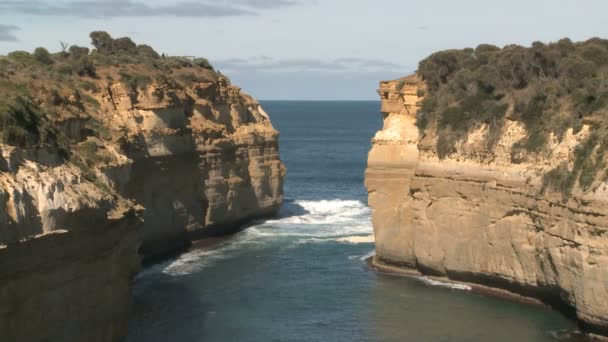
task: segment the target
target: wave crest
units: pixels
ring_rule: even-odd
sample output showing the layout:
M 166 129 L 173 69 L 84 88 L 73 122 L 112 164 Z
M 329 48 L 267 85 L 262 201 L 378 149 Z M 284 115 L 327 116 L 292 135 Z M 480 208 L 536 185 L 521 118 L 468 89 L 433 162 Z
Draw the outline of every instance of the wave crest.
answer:
M 286 201 L 275 219 L 264 221 L 252 226 L 237 234 L 229 240 L 209 249 L 195 249 L 185 253 L 176 259 L 157 266 L 163 273 L 173 275 L 182 275 L 192 273 L 216 262 L 232 257 L 246 249 L 261 248 L 272 242 L 295 246 L 304 243 L 319 243 L 334 242 L 354 244 L 367 243 L 373 243 L 373 231 L 371 223 L 371 210 L 364 202 L 353 200 L 336 200 L 313 201 L 307 200 Z

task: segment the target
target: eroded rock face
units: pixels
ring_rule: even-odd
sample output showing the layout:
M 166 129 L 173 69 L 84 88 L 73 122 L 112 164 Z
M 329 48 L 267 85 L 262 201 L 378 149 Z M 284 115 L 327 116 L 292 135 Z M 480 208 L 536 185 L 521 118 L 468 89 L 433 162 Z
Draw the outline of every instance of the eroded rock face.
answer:
M 160 256 L 187 246 L 191 240 L 205 235 L 232 233 L 247 220 L 276 213 L 283 199 L 282 187 L 285 168 L 279 159 L 278 134 L 258 102 L 230 84 L 226 78 L 206 69 L 191 69 L 200 74 L 198 80 L 179 83 L 155 80 L 143 87 L 132 89 L 117 81 L 116 70 L 100 68 L 87 97 L 87 106 L 77 115 L 60 112 L 53 123 L 69 140 L 70 157 L 66 158 L 57 149 L 40 147 L 23 149 L 0 143 L 0 341 L 40 340 L 61 341 L 118 341 L 125 335 L 131 301 L 131 283 L 142 258 Z
M 119 112 L 110 123 L 128 132 L 121 147 L 129 161 L 126 169 L 117 173 L 114 166 L 104 171 L 125 197 L 133 199 L 146 208 L 142 230 L 142 254 L 146 257 L 161 255 L 188 245 L 190 239 L 212 234 L 224 234 L 236 231 L 242 223 L 253 218 L 271 215 L 277 211 L 283 200 L 282 186 L 285 169 L 279 158 L 278 143 L 278 132 L 273 128 L 267 115 L 257 101 L 242 93 L 238 87 L 230 85 L 226 78 L 220 77 L 214 82 L 199 83 L 187 88 L 173 88 L 167 85 L 153 84 L 139 93 L 138 100 L 134 102 L 118 84 L 112 87 L 111 96 L 99 98 L 102 106 Z M 172 94 L 161 97 L 155 94 Z
M 369 154 L 366 182 L 372 209 L 377 261 L 416 269 L 425 274 L 444 276 L 454 280 L 472 282 L 498 287 L 540 298 L 575 315 L 585 327 L 602 334 L 608 333 L 608 188 L 605 183 L 590 191 L 575 190 L 569 200 L 563 201 L 561 194 L 548 191 L 541 195 L 542 177 L 547 171 L 564 161 L 572 162 L 574 150 L 589 131 L 585 128 L 575 135 L 570 130 L 561 142 L 553 141 L 550 155 L 516 164 L 511 162 L 511 149 L 526 131 L 516 122 L 508 122 L 492 156 L 484 154 L 479 147 L 485 133 L 483 127 L 457 146 L 457 153 L 442 160 L 426 145 L 433 144 L 437 136 L 429 135 L 422 140 L 415 125 L 415 117 L 426 86 L 416 75 L 404 79 L 381 83 L 380 92 L 385 127 L 375 137 Z
M 113 193 L 103 191 L 82 177 L 81 170 L 71 165 L 46 165 L 22 158 L 14 148 L 0 144 L 6 164 L 14 166 L 11 171 L 0 171 L 0 339 L 8 341 L 107 341 L 118 340 L 124 336 L 130 308 L 130 291 L 132 278 L 139 269 L 140 261 L 137 251 L 139 243 L 137 229 L 141 222 L 141 207 Z

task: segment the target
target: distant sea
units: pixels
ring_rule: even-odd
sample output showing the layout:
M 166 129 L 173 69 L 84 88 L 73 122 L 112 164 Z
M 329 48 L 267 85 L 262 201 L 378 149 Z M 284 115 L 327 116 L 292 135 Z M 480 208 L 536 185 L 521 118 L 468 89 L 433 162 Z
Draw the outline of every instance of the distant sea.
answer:
M 440 341 L 545 341 L 566 340 L 567 332 L 575 329 L 574 323 L 551 310 L 478 295 L 446 284 L 429 280 L 378 274 L 368 268 L 364 260 L 374 252 L 370 214 L 364 184 L 364 171 L 371 138 L 382 125 L 379 102 L 337 101 L 333 102 L 295 101 L 262 101 L 263 106 L 281 135 L 280 142 L 281 156 L 288 169 L 285 191 L 286 201 L 277 218 L 256 224 L 209 247 L 195 248 L 176 258 L 148 267 L 138 276 L 135 286 L 135 314 L 127 341 Z

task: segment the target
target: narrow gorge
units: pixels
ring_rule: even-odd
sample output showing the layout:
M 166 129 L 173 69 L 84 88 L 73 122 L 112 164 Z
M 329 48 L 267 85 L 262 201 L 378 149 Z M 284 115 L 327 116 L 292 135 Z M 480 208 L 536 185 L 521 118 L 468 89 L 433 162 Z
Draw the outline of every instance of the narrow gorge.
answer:
M 72 45 L 67 51 L 51 54 L 41 47 L 32 54 L 20 50 L 0 59 L 0 341 L 117 341 L 125 337 L 131 306 L 131 286 L 142 260 L 151 260 L 185 249 L 193 239 L 234 232 L 251 219 L 273 215 L 282 203 L 285 168 L 279 158 L 278 135 L 260 104 L 211 67 L 205 59 L 161 56 L 147 45 L 137 45 L 128 38 L 114 39 L 104 32 L 93 32 L 91 36 L 95 50 Z
M 486 45 L 473 49 L 441 51 L 422 61 L 416 74 L 398 80 L 382 82 L 378 91 L 381 99 L 384 127 L 375 136 L 369 153 L 366 180 L 374 226 L 376 255 L 373 263 L 382 268 L 400 267 L 420 274 L 507 290 L 520 295 L 537 298 L 578 320 L 585 330 L 602 335 L 608 334 L 608 187 L 606 173 L 606 77 L 608 42 L 598 38 L 577 44 L 565 39 L 553 44 L 534 43 L 530 48 L 513 45 L 502 48 Z

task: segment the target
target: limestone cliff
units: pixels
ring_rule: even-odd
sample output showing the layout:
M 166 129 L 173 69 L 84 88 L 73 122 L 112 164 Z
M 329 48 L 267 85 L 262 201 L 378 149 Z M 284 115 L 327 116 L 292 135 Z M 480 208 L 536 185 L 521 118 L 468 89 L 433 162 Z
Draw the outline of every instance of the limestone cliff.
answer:
M 125 335 L 131 300 L 131 283 L 143 258 L 160 256 L 184 248 L 195 238 L 233 232 L 247 220 L 273 214 L 282 203 L 282 185 L 285 169 L 279 158 L 278 134 L 258 102 L 244 93 L 202 59 L 160 56 L 147 45 L 136 45 L 127 38 L 113 39 L 103 31 L 91 34 L 96 51 L 77 46 L 53 55 L 39 48 L 34 54 L 15 52 L 0 58 L 0 235 L 0 341 L 118 341 Z
M 417 270 L 422 273 L 462 281 L 488 285 L 539 298 L 576 316 L 585 328 L 603 334 L 608 333 L 608 185 L 602 180 L 596 180 L 591 190 L 576 186 L 567 198 L 559 191 L 543 186 L 548 172 L 564 162 L 571 166 L 576 161 L 575 150 L 589 136 L 590 128 L 586 123 L 577 133 L 570 127 L 561 140 L 550 136 L 546 153 L 532 154 L 514 162 L 513 152 L 526 134 L 526 127 L 518 120 L 506 118 L 492 149 L 487 150 L 488 124 L 483 122 L 473 128 L 457 142 L 453 151 L 440 158 L 435 147 L 440 134 L 435 125 L 421 134 L 417 120 L 424 98 L 429 92 L 429 84 L 416 75 L 402 79 L 380 83 L 380 93 L 385 127 L 374 136 L 369 154 L 366 182 L 373 214 L 377 264 L 397 265 Z
M 166 84 L 153 83 L 139 91 L 137 99 L 133 100 L 122 84 L 107 85 L 108 92 L 98 97 L 102 110 L 116 112 L 105 126 L 123 130 L 122 150 L 125 158 L 125 164 L 102 169 L 111 185 L 127 198 L 133 199 L 145 207 L 141 251 L 144 257 L 160 255 L 184 246 L 190 239 L 211 234 L 224 234 L 236 231 L 245 220 L 270 215 L 277 211 L 282 202 L 282 181 L 285 169 L 278 156 L 278 133 L 272 126 L 267 115 L 256 100 L 240 92 L 240 88 L 230 85 L 226 77 L 220 76 L 213 80 L 194 84 L 185 88 L 175 88 Z M 161 98 L 157 94 L 169 94 Z
M 107 341 L 120 339 L 124 334 L 129 313 L 131 279 L 139 268 L 137 228 L 140 224 L 140 208 L 114 194 L 100 190 L 97 186 L 83 178 L 81 170 L 71 165 L 35 162 L 52 159 L 52 155 L 33 154 L 0 144 L 0 202 L 2 206 L 0 212 L 0 340 L 7 341 Z

